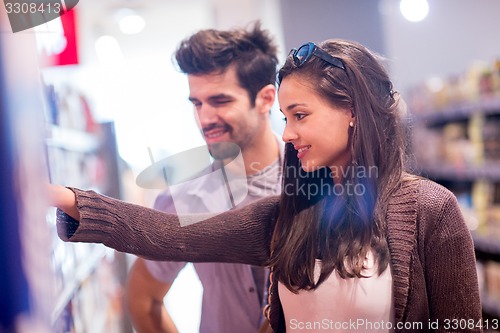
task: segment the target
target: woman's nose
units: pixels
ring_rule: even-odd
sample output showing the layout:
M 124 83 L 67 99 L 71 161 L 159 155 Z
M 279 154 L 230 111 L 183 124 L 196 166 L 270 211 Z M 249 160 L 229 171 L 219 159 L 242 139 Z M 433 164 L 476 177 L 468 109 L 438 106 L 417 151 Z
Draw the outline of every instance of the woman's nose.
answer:
M 295 131 L 293 131 L 291 127 L 288 125 L 286 125 L 282 136 L 282 140 L 285 142 L 292 142 L 292 141 L 297 139 L 297 135 Z

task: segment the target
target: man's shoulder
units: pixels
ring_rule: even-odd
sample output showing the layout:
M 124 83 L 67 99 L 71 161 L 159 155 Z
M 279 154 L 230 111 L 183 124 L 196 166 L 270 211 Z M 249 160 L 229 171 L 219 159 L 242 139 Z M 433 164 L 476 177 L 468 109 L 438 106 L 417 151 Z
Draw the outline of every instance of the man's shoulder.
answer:
M 207 189 L 211 185 L 206 183 L 206 178 L 201 177 L 209 172 L 207 167 L 207 170 L 204 170 L 190 180 L 177 184 L 168 187 L 158 194 L 155 200 L 154 205 L 155 209 L 170 213 L 175 213 L 175 208 L 174 201 L 178 203 L 183 201 L 187 203 L 194 199 L 199 197 L 193 193 L 193 189 L 198 188 L 203 188 Z

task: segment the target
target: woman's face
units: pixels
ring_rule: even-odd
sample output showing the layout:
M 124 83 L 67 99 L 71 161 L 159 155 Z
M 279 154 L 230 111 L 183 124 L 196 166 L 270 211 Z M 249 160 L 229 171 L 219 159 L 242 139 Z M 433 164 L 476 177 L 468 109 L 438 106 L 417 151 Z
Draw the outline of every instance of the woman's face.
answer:
M 334 106 L 312 89 L 311 83 L 297 75 L 289 75 L 282 80 L 278 93 L 278 97 L 281 111 L 285 115 L 286 125 L 283 135 L 283 141 L 292 143 L 298 152 L 298 157 L 301 161 L 303 170 L 309 172 L 321 167 L 329 167 L 334 174 L 340 174 L 351 159 L 349 136 L 350 122 L 356 123 L 351 110 Z

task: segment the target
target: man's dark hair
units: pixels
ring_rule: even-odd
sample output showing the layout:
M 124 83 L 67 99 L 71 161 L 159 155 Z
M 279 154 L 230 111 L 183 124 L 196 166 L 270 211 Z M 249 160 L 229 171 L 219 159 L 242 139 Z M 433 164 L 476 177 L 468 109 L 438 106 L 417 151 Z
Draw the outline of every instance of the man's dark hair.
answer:
M 278 62 L 277 55 L 277 48 L 267 30 L 262 30 L 260 22 L 256 22 L 251 29 L 216 30 L 212 29 L 202 30 L 194 34 L 181 42 L 175 54 L 175 58 L 181 71 L 187 74 L 200 75 L 214 73 L 224 73 L 227 68 L 234 65 L 240 85 L 247 90 L 252 105 L 255 101 L 256 95 L 264 86 L 275 83 L 275 75 Z

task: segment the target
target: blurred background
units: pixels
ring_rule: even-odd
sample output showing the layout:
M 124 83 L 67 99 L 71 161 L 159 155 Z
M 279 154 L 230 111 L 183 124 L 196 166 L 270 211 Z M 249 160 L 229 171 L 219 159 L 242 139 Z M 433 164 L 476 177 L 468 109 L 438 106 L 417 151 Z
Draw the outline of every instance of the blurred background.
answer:
M 358 41 L 385 57 L 395 88 L 408 104 L 408 120 L 412 130 L 408 139 L 412 170 L 449 187 L 457 196 L 474 238 L 478 261 L 478 272 L 485 318 L 500 319 L 500 45 L 498 41 L 500 2 L 495 0 L 103 0 L 82 0 L 62 18 L 13 34 L 4 5 L 0 10 L 1 139 L 2 169 L 0 253 L 0 331 L 37 332 L 132 332 L 123 308 L 122 289 L 132 257 L 95 245 L 61 243 L 55 233 L 54 214 L 40 197 L 45 179 L 61 184 L 94 189 L 114 197 L 149 206 L 159 191 L 141 188 L 134 183 L 137 175 L 154 161 L 204 143 L 195 124 L 185 76 L 177 71 L 172 61 L 172 54 L 181 40 L 199 29 L 244 27 L 258 19 L 276 37 L 282 62 L 290 49 L 309 41 L 342 38 Z M 196 332 L 197 322 L 192 319 L 199 310 L 199 300 L 202 290 L 191 267 L 181 272 L 186 275 L 168 296 L 180 306 L 171 310 L 182 332 Z M 271 114 L 273 127 L 280 135 L 284 125 L 276 106 Z

